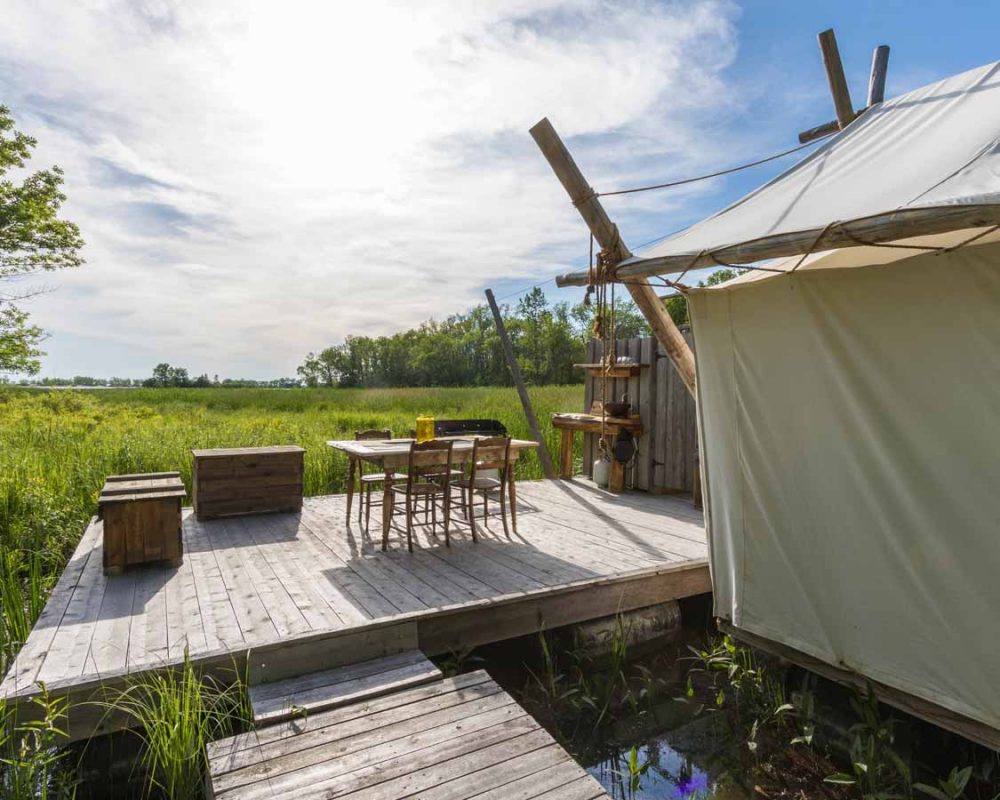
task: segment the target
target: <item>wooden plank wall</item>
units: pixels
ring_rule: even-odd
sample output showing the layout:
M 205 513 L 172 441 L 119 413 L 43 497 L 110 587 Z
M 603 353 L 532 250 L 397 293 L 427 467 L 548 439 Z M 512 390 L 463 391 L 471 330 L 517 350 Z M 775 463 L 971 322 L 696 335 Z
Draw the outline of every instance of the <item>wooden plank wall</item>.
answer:
M 694 402 L 663 349 L 654 337 L 616 340 L 616 356 L 632 356 L 636 362 L 645 365 L 638 376 L 607 381 L 604 393 L 605 400 L 618 400 L 627 391 L 634 413 L 639 412 L 644 432 L 639 441 L 639 451 L 632 474 L 627 476 L 627 485 L 642 490 L 657 492 L 692 491 L 697 447 L 696 410 Z M 593 463 L 598 454 L 596 434 L 585 434 L 583 445 L 583 472 L 590 477 Z M 593 401 L 602 399 L 601 379 L 588 376 L 585 381 L 583 411 L 589 411 Z M 595 339 L 587 343 L 586 358 L 587 363 L 598 363 L 602 356 L 602 343 Z M 693 348 L 693 338 L 689 332 L 684 333 L 688 342 Z

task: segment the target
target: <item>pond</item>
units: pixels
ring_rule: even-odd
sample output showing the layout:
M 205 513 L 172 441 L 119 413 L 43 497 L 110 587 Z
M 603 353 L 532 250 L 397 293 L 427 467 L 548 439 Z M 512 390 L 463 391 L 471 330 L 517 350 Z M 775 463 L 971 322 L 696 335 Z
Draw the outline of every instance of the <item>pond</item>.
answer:
M 744 797 L 731 780 L 734 763 L 739 760 L 739 740 L 728 727 L 727 717 L 708 705 L 716 696 L 688 678 L 696 662 L 690 648 L 703 648 L 710 637 L 704 624 L 694 624 L 630 653 L 625 645 L 604 656 L 582 653 L 570 630 L 556 631 L 540 637 L 527 637 L 481 648 L 462 661 L 462 669 L 485 669 L 533 715 L 599 781 L 613 798 L 636 800 L 662 798 L 699 800 L 711 796 Z

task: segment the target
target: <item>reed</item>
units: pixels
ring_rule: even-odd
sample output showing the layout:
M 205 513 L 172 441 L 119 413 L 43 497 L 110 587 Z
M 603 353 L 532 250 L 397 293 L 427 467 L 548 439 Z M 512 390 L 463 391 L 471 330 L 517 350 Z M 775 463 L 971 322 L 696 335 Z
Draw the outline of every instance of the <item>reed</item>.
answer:
M 208 767 L 206 745 L 212 741 L 250 727 L 253 721 L 245 681 L 238 673 L 232 684 L 224 685 L 202 676 L 194 669 L 185 653 L 184 665 L 178 669 L 143 674 L 133 679 L 125 689 L 104 704 L 109 712 L 123 712 L 134 720 L 136 734 L 141 738 L 143 746 L 140 760 L 147 796 L 196 798 L 202 796 Z

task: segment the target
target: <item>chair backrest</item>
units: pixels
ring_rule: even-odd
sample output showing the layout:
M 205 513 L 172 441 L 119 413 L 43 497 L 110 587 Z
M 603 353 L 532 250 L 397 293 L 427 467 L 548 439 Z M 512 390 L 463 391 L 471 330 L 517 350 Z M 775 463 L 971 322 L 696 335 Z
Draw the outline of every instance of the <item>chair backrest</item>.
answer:
M 434 421 L 435 437 L 452 436 L 466 434 L 472 434 L 486 436 L 506 436 L 507 430 L 501 422 L 491 419 L 443 419 Z
M 368 429 L 369 430 L 356 431 L 354 436 L 355 440 L 385 440 L 392 439 L 392 434 L 391 430 L 385 429 L 386 430 Z
M 476 472 L 487 470 L 507 470 L 509 466 L 511 437 L 501 436 L 482 438 L 475 439 L 473 443 L 472 464 L 472 477 L 474 478 Z
M 446 485 L 449 480 L 452 461 L 452 454 L 453 442 L 434 439 L 426 442 L 411 442 L 408 458 L 408 474 L 411 484 L 414 477 L 428 473 L 443 473 Z

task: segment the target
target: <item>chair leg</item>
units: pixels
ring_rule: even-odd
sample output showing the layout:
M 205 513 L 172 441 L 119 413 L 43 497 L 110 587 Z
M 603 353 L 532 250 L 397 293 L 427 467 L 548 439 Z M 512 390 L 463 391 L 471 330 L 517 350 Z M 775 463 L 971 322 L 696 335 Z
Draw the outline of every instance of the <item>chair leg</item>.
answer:
M 483 498 L 484 520 L 484 525 L 487 530 L 489 530 L 488 517 L 489 519 L 488 502 L 488 492 L 484 490 L 482 494 Z
M 477 542 L 477 530 L 474 515 L 474 490 L 470 483 L 467 493 L 463 490 L 463 500 L 465 507 L 466 518 L 470 525 L 472 534 L 473 540 Z
M 437 531 L 437 499 L 436 494 L 428 493 L 427 498 L 427 502 L 429 503 L 431 510 L 431 528 L 432 534 L 436 535 Z
M 366 487 L 364 501 L 365 512 L 364 527 L 365 534 L 368 532 L 370 522 L 371 500 L 371 486 L 370 484 Z
M 505 536 L 509 539 L 511 538 L 508 525 L 505 493 L 506 495 L 506 487 L 503 482 L 501 482 L 500 493 L 500 513 Z
M 406 526 L 408 550 L 412 553 L 412 532 L 413 510 L 412 506 L 411 495 L 407 491 L 406 498 Z
M 365 503 L 364 502 L 364 496 L 361 491 L 362 487 L 359 487 L 358 498 L 358 522 L 359 526 L 361 525 L 363 512 Z M 364 491 L 368 491 L 369 485 L 365 485 L 363 488 Z
M 451 504 L 451 492 L 450 487 L 446 487 L 443 503 L 444 521 L 444 533 L 446 546 L 450 547 L 450 537 L 449 533 Z

